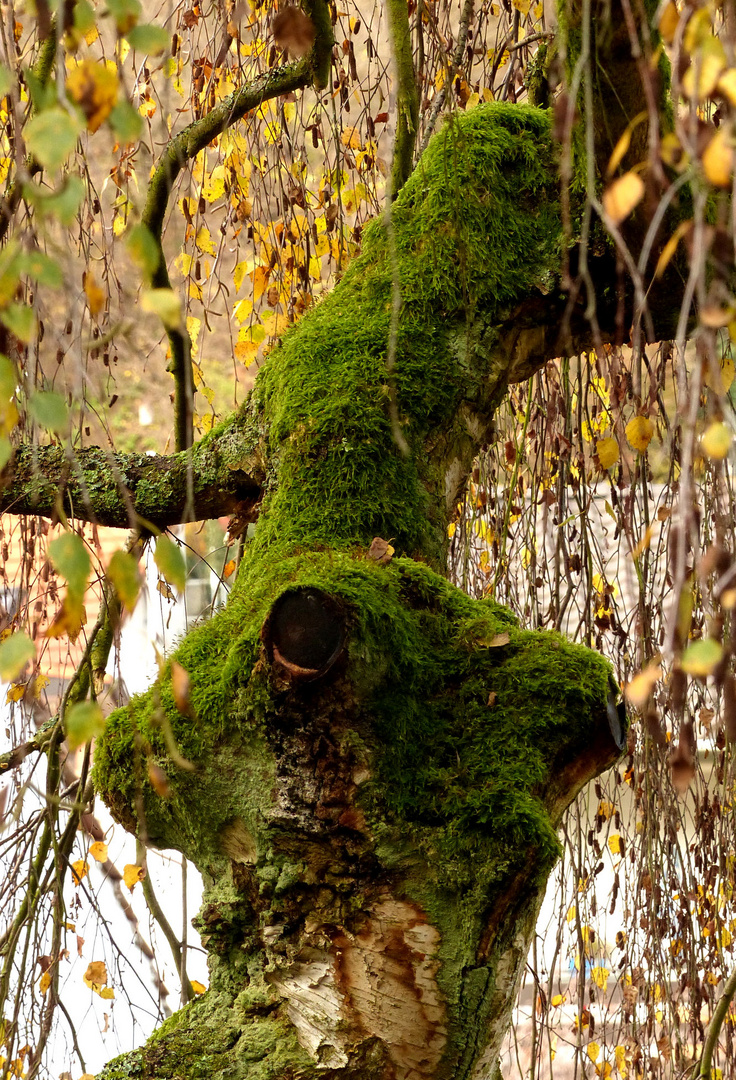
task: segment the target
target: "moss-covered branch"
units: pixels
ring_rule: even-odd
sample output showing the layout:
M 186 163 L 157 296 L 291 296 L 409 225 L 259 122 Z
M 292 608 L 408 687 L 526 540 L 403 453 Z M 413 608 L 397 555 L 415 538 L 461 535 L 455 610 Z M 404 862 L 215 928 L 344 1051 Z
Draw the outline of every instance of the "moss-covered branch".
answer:
M 387 0 L 387 8 L 393 57 L 397 78 L 397 118 L 391 177 L 391 197 L 395 198 L 411 173 L 419 119 L 419 96 L 413 59 L 407 0 Z
M 185 520 L 200 520 L 234 513 L 248 519 L 260 497 L 262 470 L 255 449 L 249 451 L 242 421 L 234 418 L 195 446 L 194 451 L 168 456 L 111 453 L 94 446 L 71 453 L 61 446 L 19 447 L 4 474 L 4 487 L 0 495 L 0 511 L 16 514 L 36 514 L 50 517 L 67 516 L 120 528 L 136 527 L 141 522 L 162 529 Z
M 315 29 L 315 42 L 309 55 L 301 60 L 270 70 L 232 93 L 170 141 L 163 152 L 149 184 L 141 221 L 151 232 L 158 248 L 158 263 L 152 274 L 152 285 L 156 288 L 171 288 L 162 243 L 163 226 L 173 185 L 184 166 L 215 138 L 265 101 L 302 88 L 311 83 L 320 90 L 327 84 L 333 38 L 328 6 L 324 0 L 310 0 L 307 9 Z M 175 387 L 174 400 L 175 440 L 177 451 L 189 448 L 193 441 L 193 398 L 194 388 L 191 358 L 191 342 L 186 328 L 168 328 L 171 353 L 169 369 L 173 376 Z

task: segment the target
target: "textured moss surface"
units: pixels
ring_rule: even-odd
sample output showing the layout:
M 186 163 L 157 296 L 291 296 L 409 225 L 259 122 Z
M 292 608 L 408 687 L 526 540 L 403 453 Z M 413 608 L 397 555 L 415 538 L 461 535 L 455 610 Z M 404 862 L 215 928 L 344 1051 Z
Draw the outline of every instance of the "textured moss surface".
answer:
M 490 417 L 493 405 L 484 395 L 505 393 L 508 357 L 497 355 L 495 325 L 518 298 L 553 284 L 560 265 L 560 227 L 556 154 L 546 111 L 491 103 L 454 118 L 431 144 L 391 210 L 396 252 L 392 256 L 385 223 L 377 220 L 364 234 L 363 254 L 350 265 L 338 288 L 288 333 L 259 376 L 255 399 L 269 423 L 267 450 L 276 486 L 267 497 L 257 543 L 367 543 L 375 535 L 395 537 L 398 549 L 409 556 L 419 552 L 443 565 L 446 515 L 442 444 L 451 452 L 462 402 L 477 402 Z M 392 385 L 387 358 L 394 280 L 400 287 L 402 305 L 396 347 L 395 390 L 401 429 L 411 453 L 398 454 L 389 411 Z
M 266 494 L 259 522 L 225 610 L 187 635 L 173 657 L 190 675 L 190 711 L 177 711 L 168 668 L 154 687 L 111 716 L 95 754 L 94 781 L 118 820 L 159 847 L 176 847 L 197 864 L 207 885 L 197 924 L 210 955 L 210 991 L 166 1024 L 144 1049 L 109 1065 L 105 1080 L 131 1076 L 374 1080 L 392 1074 L 395 1048 L 343 1017 L 351 1044 L 350 1069 L 333 1069 L 329 1056 L 316 1063 L 296 1042 L 283 980 L 307 959 L 335 972 L 338 954 L 355 942 L 387 900 L 437 935 L 437 985 L 442 1063 L 433 1077 L 467 1078 L 493 1024 L 508 1010 L 546 876 L 558 853 L 556 784 L 565 762 L 583 758 L 606 715 L 609 664 L 555 634 L 527 632 L 499 605 L 469 599 L 422 559 L 442 567 L 448 508 L 445 475 L 450 461 L 467 467 L 495 402 L 505 389 L 509 359 L 500 348 L 497 322 L 520 297 L 553 284 L 560 239 L 555 161 L 546 112 L 494 104 L 457 117 L 432 144 L 393 208 L 394 257 L 382 222 L 367 230 L 363 251 L 335 291 L 289 333 L 263 369 L 242 423 L 244 449 L 267 463 Z M 291 679 L 263 638 L 275 601 L 294 588 L 329 594 L 345 628 L 346 648 L 327 675 L 310 683 Z M 402 302 L 393 381 L 386 362 L 393 282 L 400 283 Z M 381 566 L 366 555 L 372 536 L 393 537 L 400 556 Z M 160 798 L 147 779 L 151 760 L 167 773 L 172 794 Z M 408 455 L 398 446 L 389 415 L 394 390 Z M 166 747 L 172 738 L 194 769 L 180 769 Z M 338 1052 L 344 1032 L 336 1031 L 326 1053 Z

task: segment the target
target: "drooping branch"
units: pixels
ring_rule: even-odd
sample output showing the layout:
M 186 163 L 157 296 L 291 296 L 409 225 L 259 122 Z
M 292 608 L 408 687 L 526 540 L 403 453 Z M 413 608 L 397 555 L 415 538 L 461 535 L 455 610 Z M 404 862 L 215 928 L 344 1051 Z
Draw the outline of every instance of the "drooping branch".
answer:
M 151 178 L 141 221 L 149 230 L 158 248 L 158 264 L 150 277 L 154 288 L 171 288 L 162 242 L 163 225 L 171 192 L 178 176 L 185 165 L 215 138 L 264 102 L 312 84 L 317 89 L 323 89 L 328 82 L 331 50 L 333 39 L 329 10 L 324 0 L 313 0 L 306 6 L 315 29 L 315 42 L 309 55 L 300 60 L 265 72 L 221 101 L 205 115 L 191 124 L 168 143 Z M 193 377 L 191 361 L 191 341 L 185 326 L 167 329 L 171 351 L 170 371 L 175 383 L 174 407 L 176 449 L 183 450 L 189 448 L 193 440 Z
M 55 60 L 58 41 L 57 20 L 55 15 L 51 20 L 48 30 L 48 34 L 41 46 L 37 60 L 32 70 L 34 76 L 41 87 L 45 87 L 50 77 Z M 0 242 L 4 239 L 22 196 L 22 178 L 16 175 L 12 181 L 5 196 L 0 202 Z M 26 162 L 26 167 L 29 176 L 35 176 L 41 171 L 41 167 L 37 161 L 29 156 Z
M 66 516 L 122 529 L 148 523 L 160 529 L 188 520 L 200 520 L 234 513 L 248 521 L 260 497 L 263 473 L 256 453 L 243 450 L 241 422 L 234 420 L 219 429 L 217 438 L 207 437 L 191 451 L 168 456 L 112 453 L 93 446 L 71 453 L 61 446 L 19 447 L 6 470 L 4 490 L 0 493 L 0 512 L 21 515 Z

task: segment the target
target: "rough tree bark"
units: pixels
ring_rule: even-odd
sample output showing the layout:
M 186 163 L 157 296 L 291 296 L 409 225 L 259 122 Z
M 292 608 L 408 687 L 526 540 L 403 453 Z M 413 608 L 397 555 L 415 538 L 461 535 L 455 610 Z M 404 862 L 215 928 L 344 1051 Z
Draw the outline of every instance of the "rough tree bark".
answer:
M 547 111 L 494 104 L 451 119 L 432 141 L 393 206 L 389 225 L 378 221 L 365 234 L 363 250 L 333 293 L 294 327 L 270 356 L 244 409 L 191 451 L 167 462 L 93 458 L 69 465 L 59 450 L 43 450 L 54 483 L 26 484 L 34 459 L 19 454 L 9 470 L 3 504 L 51 513 L 57 499 L 73 501 L 75 515 L 125 524 L 137 513 L 157 525 L 220 506 L 259 520 L 226 609 L 186 636 L 173 659 L 190 675 L 189 698 L 177 708 L 169 667 L 151 690 L 112 715 L 96 750 L 95 783 L 117 819 L 147 843 L 182 851 L 201 871 L 207 888 L 197 923 L 210 954 L 211 988 L 164 1024 L 144 1047 L 109 1064 L 102 1076 L 304 1080 L 480 1080 L 493 1075 L 548 873 L 558 855 L 557 824 L 577 791 L 621 753 L 626 731 L 607 662 L 555 634 L 524 632 L 508 612 L 489 601 L 472 601 L 444 580 L 447 531 L 475 453 L 492 437 L 492 412 L 508 387 L 563 350 L 614 337 L 632 318 L 632 296 L 614 288 L 616 257 L 600 236 L 582 252 L 586 281 L 603 283 L 592 322 L 563 290 L 563 250 L 570 242 L 559 194 L 559 150 Z M 567 61 L 595 54 L 596 84 L 587 88 L 598 130 L 587 143 L 589 175 L 599 173 L 620 133 L 649 93 L 656 120 L 663 89 L 631 59 L 628 23 L 616 6 L 583 5 L 566 13 Z M 677 303 L 671 288 L 651 318 L 664 336 Z M 195 771 L 183 771 L 166 754 L 166 725 Z M 633 219 L 625 237 L 636 257 L 647 223 Z M 148 781 L 151 763 L 167 774 L 169 793 L 162 797 Z M 605 104 L 625 69 L 627 97 Z M 195 471 L 193 488 L 181 480 L 186 464 Z

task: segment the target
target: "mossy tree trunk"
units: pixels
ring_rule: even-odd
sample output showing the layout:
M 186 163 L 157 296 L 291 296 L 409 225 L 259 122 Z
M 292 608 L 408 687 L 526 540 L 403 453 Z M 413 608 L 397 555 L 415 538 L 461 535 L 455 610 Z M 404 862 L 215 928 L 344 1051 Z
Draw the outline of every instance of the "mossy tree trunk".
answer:
M 490 105 L 453 120 L 433 142 L 393 206 L 390 228 L 376 222 L 337 290 L 297 324 L 271 356 L 237 425 L 240 457 L 259 478 L 260 515 L 226 610 L 185 637 L 174 658 L 190 675 L 190 711 L 177 711 L 169 672 L 148 692 L 112 715 L 96 751 L 95 782 L 119 822 L 155 846 L 177 848 L 199 867 L 207 886 L 197 924 L 210 955 L 210 990 L 164 1024 L 142 1049 L 110 1063 L 103 1076 L 375 1080 L 463 1080 L 491 1075 L 509 1018 L 546 879 L 559 851 L 556 825 L 580 787 L 616 759 L 626 738 L 609 666 L 600 656 L 550 633 L 527 632 L 492 601 L 473 601 L 444 580 L 447 529 L 473 457 L 490 435 L 493 410 L 511 379 L 523 377 L 555 350 L 562 306 L 557 157 L 548 114 L 531 108 Z M 195 771 L 182 771 L 167 754 L 161 712 Z M 146 779 L 150 761 L 166 772 L 171 795 L 160 797 Z M 232 422 L 210 440 L 234 461 Z M 395 288 L 403 300 L 397 325 L 391 325 Z
M 579 84 L 584 124 L 571 135 L 576 167 L 570 212 L 560 203 L 559 156 L 547 111 L 491 104 L 450 119 L 401 188 L 388 219 L 365 230 L 362 251 L 332 294 L 301 319 L 269 357 L 244 408 L 191 449 L 164 460 L 87 451 L 70 463 L 62 449 L 19 450 L 6 472 L 2 509 L 53 514 L 60 500 L 72 515 L 115 525 L 141 520 L 155 526 L 227 512 L 258 523 L 225 610 L 187 635 L 173 658 L 190 675 L 189 703 L 178 711 L 169 666 L 151 690 L 112 715 L 95 752 L 94 781 L 116 818 L 146 843 L 180 850 L 203 874 L 206 895 L 196 922 L 210 956 L 210 989 L 164 1024 L 144 1047 L 109 1064 L 104 1080 L 132 1077 L 232 1080 L 478 1080 L 494 1075 L 547 876 L 560 850 L 556 830 L 564 810 L 585 783 L 616 760 L 625 742 L 625 722 L 606 660 L 553 634 L 528 632 L 493 601 L 473 601 L 445 580 L 447 532 L 474 457 L 492 435 L 492 413 L 511 382 L 523 380 L 550 358 L 608 339 L 631 322 L 635 296 L 616 288 L 616 255 L 601 233 L 582 252 L 588 289 L 602 283 L 591 321 L 591 297 L 564 293 L 563 268 L 582 212 L 573 199 L 597 182 L 623 130 L 648 102 L 651 125 L 663 110 L 664 80 L 655 85 L 650 64 L 631 60 L 630 24 L 616 4 L 571 4 L 562 23 L 570 72 L 587 49 L 596 78 Z M 650 314 L 651 331 L 665 337 L 678 310 L 679 292 L 665 281 Z M 635 259 L 647 226 L 634 215 L 621 232 Z M 622 169 L 636 164 L 651 139 L 641 124 Z M 194 770 L 182 770 L 167 751 L 166 726 Z M 147 780 L 151 763 L 169 778 L 166 798 Z

